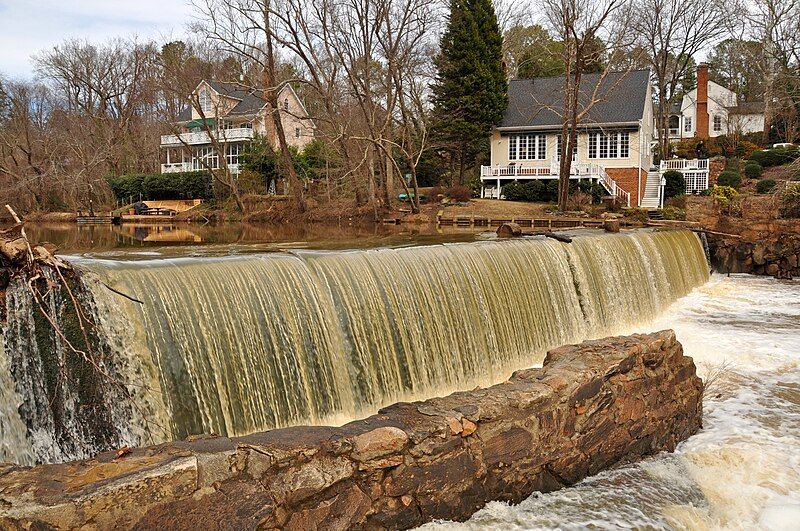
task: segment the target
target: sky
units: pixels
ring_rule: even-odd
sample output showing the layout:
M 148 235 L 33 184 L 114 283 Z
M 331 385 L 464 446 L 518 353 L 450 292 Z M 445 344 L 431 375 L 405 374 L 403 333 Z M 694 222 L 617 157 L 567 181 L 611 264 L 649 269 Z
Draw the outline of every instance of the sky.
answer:
M 187 0 L 0 0 L 0 75 L 17 79 L 32 78 L 35 74 L 31 56 L 39 52 L 50 48 L 67 38 L 81 38 L 97 43 L 112 37 L 138 37 L 142 39 L 166 37 L 178 38 L 186 33 L 186 24 L 191 20 L 191 8 Z

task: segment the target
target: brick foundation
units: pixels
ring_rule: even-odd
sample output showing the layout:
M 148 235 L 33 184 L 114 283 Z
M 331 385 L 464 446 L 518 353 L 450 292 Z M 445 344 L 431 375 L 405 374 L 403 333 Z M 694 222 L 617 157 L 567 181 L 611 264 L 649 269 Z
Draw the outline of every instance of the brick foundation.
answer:
M 646 184 L 647 172 L 638 168 L 606 168 L 607 174 L 616 181 L 618 186 L 630 193 L 630 207 L 638 207 L 639 191 L 639 184 L 641 178 L 642 196 L 644 193 L 644 188 Z

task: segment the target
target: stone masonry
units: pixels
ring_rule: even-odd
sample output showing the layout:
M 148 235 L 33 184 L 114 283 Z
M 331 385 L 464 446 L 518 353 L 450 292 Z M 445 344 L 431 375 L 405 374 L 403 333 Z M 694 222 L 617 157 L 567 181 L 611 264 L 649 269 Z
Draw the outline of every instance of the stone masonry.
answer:
M 370 417 L 339 427 L 293 427 L 234 438 L 210 436 L 123 452 L 110 452 L 85 461 L 28 468 L 9 465 L 0 468 L 0 529 L 275 529 L 410 528 L 434 519 L 464 520 L 491 500 L 519 502 L 535 491 L 547 492 L 568 486 L 611 466 L 671 449 L 701 428 L 703 386 L 691 358 L 685 356 L 672 331 L 658 333 L 596 340 L 549 351 L 542 369 L 520 370 L 504 383 L 420 402 L 395 404 Z

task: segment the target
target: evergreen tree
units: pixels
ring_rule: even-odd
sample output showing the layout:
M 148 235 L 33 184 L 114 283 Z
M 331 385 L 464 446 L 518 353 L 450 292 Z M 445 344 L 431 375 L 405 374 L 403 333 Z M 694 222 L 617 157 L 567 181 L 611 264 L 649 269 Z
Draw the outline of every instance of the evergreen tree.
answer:
M 488 154 L 488 138 L 492 128 L 500 122 L 507 106 L 507 81 L 502 60 L 502 36 L 491 0 L 451 0 L 447 29 L 441 38 L 440 53 L 436 60 L 437 76 L 433 85 L 434 129 L 438 145 L 449 154 L 451 168 L 459 183 L 464 183 L 466 172 L 475 166 L 480 155 Z

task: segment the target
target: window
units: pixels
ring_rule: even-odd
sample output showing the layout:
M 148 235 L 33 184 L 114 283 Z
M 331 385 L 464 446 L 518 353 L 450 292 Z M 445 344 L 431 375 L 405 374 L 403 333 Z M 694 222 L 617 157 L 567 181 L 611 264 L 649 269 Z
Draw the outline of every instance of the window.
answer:
M 288 112 L 289 110 L 289 99 L 287 98 L 285 98 L 283 103 L 284 109 L 284 110 Z
M 210 95 L 207 90 L 201 90 L 199 94 L 199 102 L 202 113 L 205 114 L 213 111 L 213 104 Z
M 241 151 L 241 144 L 230 144 L 226 146 L 226 162 L 228 166 L 238 165 L 239 161 L 238 157 Z
M 589 133 L 588 154 L 588 159 L 628 158 L 630 153 L 630 141 L 628 132 L 613 132 L 609 133 L 595 132 Z
M 219 169 L 219 158 L 216 150 L 212 147 L 201 147 L 195 149 L 194 155 L 192 161 L 192 168 L 195 170 L 202 170 L 208 167 L 212 169 Z
M 713 118 L 713 130 L 716 132 L 721 132 L 722 130 L 722 116 L 716 114 Z
M 556 157 L 559 162 L 561 159 L 561 153 L 562 139 L 560 134 L 557 135 L 557 150 Z M 573 145 L 572 158 L 572 162 L 576 161 L 578 145 L 577 147 L 578 141 L 577 137 L 574 147 Z
M 301 129 L 298 127 L 299 128 L 295 128 L 295 136 L 296 138 L 300 138 L 301 134 Z
M 544 134 L 524 134 L 520 135 L 510 135 L 509 140 L 509 160 L 544 160 L 546 157 L 546 138 Z
M 684 118 L 684 132 L 687 133 L 691 133 L 692 129 L 692 117 L 688 116 Z

